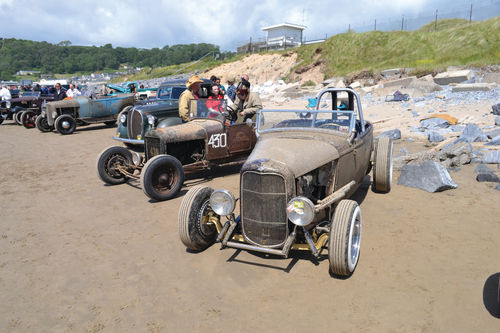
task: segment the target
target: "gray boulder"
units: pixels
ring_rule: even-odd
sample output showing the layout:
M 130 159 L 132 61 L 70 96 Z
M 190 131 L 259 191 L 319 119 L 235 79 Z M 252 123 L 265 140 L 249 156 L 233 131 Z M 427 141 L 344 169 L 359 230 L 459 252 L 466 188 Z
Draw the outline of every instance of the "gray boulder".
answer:
M 469 142 L 467 143 L 476 142 L 487 142 L 488 138 L 480 128 L 476 125 L 472 123 L 468 123 L 470 124 L 467 124 L 462 134 L 457 140 L 457 142 L 462 141 Z
M 470 163 L 474 155 L 472 147 L 470 143 L 464 142 L 457 142 L 445 145 L 438 155 L 439 160 L 444 166 L 448 168 L 453 167 L 457 167 L 461 165 Z
M 398 129 L 395 129 L 391 130 L 384 132 L 375 138 L 378 139 L 382 137 L 389 137 L 393 139 L 391 140 L 396 140 L 401 139 L 401 131 Z
M 500 183 L 500 179 L 498 176 L 497 177 L 493 171 L 490 172 L 478 173 L 476 177 L 476 180 L 479 182 L 495 182 Z
M 498 117 L 495 117 L 495 126 L 500 126 L 500 116 L 496 116 Z
M 498 136 L 497 136 L 491 139 L 493 140 L 485 145 L 500 145 L 500 135 Z
M 486 164 L 495 164 L 500 163 L 500 151 L 492 151 L 485 153 L 482 159 L 482 162 Z
M 498 129 L 495 129 L 484 134 L 487 136 L 487 137 L 491 139 L 495 137 L 500 135 L 500 128 L 496 128 Z
M 497 104 L 492 106 L 492 110 L 493 114 L 498 115 L 500 115 L 500 103 Z
M 427 161 L 421 164 L 410 164 L 403 166 L 398 184 L 410 187 L 418 188 L 432 193 L 457 188 L 458 186 L 452 179 L 446 169 L 438 163 L 433 161 Z
M 428 140 L 431 142 L 441 142 L 445 140 L 445 137 L 439 133 L 438 132 L 430 131 L 428 135 Z
M 479 164 L 475 169 L 474 172 L 477 173 L 485 173 L 492 172 L 494 171 L 487 166 L 483 164 Z
M 500 184 L 499 184 L 495 187 L 495 191 L 496 190 L 500 191 Z
M 420 127 L 427 128 L 425 129 L 440 128 L 447 128 L 450 124 L 449 122 L 443 119 L 439 118 L 428 118 L 430 119 L 425 119 L 420 121 Z

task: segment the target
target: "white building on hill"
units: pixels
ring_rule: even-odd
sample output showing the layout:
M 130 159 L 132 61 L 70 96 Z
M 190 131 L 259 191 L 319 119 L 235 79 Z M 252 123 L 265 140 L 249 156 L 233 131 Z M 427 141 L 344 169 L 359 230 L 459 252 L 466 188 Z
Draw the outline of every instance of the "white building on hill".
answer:
M 303 35 L 303 30 L 307 27 L 305 26 L 288 23 L 283 23 L 281 24 L 275 25 L 261 28 L 261 30 L 266 32 L 266 48 L 271 49 L 279 49 L 293 47 L 302 45 Z

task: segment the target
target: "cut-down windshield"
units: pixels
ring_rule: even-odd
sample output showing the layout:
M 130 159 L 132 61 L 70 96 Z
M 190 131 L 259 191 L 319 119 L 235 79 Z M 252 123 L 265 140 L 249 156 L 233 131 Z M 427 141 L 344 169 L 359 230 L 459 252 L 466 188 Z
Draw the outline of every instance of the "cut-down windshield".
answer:
M 332 130 L 348 134 L 354 129 L 355 123 L 355 118 L 354 111 L 331 110 L 327 111 L 319 110 L 260 110 L 258 118 L 258 132 L 262 132 L 285 129 L 319 129 Z

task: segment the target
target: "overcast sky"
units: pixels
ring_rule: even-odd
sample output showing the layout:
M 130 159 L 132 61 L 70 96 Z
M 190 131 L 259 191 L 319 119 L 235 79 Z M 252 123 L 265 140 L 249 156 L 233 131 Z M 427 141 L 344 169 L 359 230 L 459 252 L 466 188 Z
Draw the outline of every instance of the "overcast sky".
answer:
M 60 1 L 46 0 L 0 0 L 0 37 L 46 41 L 52 43 L 68 40 L 74 45 L 94 45 L 99 46 L 110 43 L 114 46 L 146 48 L 162 47 L 168 45 L 194 43 L 210 43 L 220 46 L 222 50 L 235 51 L 236 47 L 253 38 L 265 38 L 265 34 L 260 28 L 285 22 L 305 25 L 304 35 L 306 39 L 315 39 L 346 31 L 350 23 L 353 29 L 361 31 L 361 27 L 373 26 L 376 18 L 379 29 L 383 29 L 384 25 L 390 23 L 395 27 L 400 26 L 403 14 L 410 23 L 412 18 L 425 17 L 431 20 L 437 8 L 440 15 L 455 12 L 462 17 L 466 16 L 471 4 L 475 6 L 474 11 L 482 7 L 500 4 L 500 0 L 357 0 L 339 0 L 335 1 L 317 0 L 278 0 L 256 1 L 238 0 L 234 1 L 218 0 L 205 1 L 177 0 L 160 0 L 156 1 L 144 0 L 94 0 Z

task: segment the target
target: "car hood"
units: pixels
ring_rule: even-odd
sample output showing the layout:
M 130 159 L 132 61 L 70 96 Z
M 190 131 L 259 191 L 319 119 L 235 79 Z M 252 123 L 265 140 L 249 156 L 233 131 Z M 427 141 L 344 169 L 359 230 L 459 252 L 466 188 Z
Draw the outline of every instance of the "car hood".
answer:
M 265 133 L 260 135 L 256 145 L 243 167 L 244 170 L 265 170 L 269 171 L 274 170 L 278 171 L 283 168 L 287 168 L 297 177 L 307 173 L 329 162 L 339 158 L 339 152 L 333 143 L 320 136 L 315 133 L 294 133 L 290 134 L 284 133 Z
M 189 141 L 194 140 L 205 140 L 209 133 L 222 132 L 223 130 L 223 124 L 218 121 L 214 120 L 194 120 L 187 123 L 157 129 L 150 132 L 154 136 L 158 136 L 162 138 L 166 143 L 177 142 Z M 150 136 L 149 132 L 146 136 Z
M 153 100 L 146 104 L 146 103 L 140 105 L 136 105 L 133 109 L 140 111 L 144 114 L 166 110 L 171 110 L 178 109 L 178 101 L 172 100 Z

